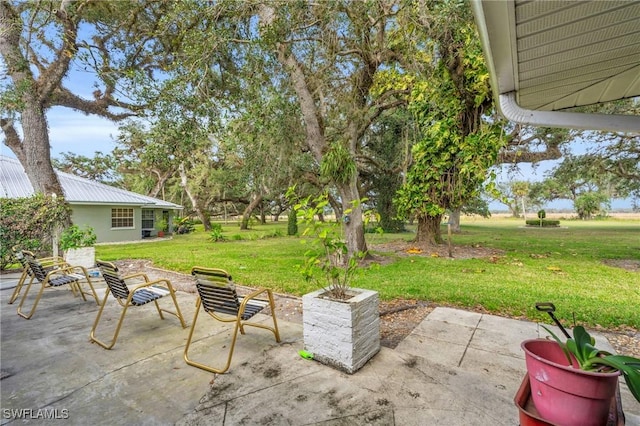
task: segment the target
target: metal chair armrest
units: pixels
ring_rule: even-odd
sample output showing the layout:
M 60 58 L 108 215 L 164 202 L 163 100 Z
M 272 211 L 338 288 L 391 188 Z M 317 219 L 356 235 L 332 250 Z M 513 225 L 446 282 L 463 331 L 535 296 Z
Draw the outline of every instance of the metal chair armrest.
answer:
M 59 268 L 51 271 L 49 274 L 53 273 L 74 274 L 81 274 L 87 277 L 88 275 L 86 268 L 82 266 L 78 265 L 75 266 L 66 264 L 69 266 Z
M 145 287 L 149 287 L 159 283 L 165 283 L 165 287 L 166 286 L 168 291 L 173 291 L 173 288 L 169 280 L 165 279 L 161 279 L 153 281 L 148 281 L 140 284 L 134 285 L 129 288 L 132 293 L 140 289 Z M 137 274 L 135 275 L 139 275 L 141 274 Z
M 63 257 L 59 256 L 50 256 L 52 257 L 37 258 L 36 260 L 42 264 L 45 263 L 67 263 L 65 259 Z
M 37 259 L 38 263 L 39 263 L 45 268 L 65 268 L 71 266 L 71 265 L 62 258 L 54 259 L 55 258 L 51 258 L 47 260 L 45 260 Z
M 145 283 L 149 283 L 150 281 L 147 275 L 143 273 L 137 273 L 129 275 L 122 277 L 122 278 L 124 281 L 135 278 L 139 278 L 141 277 L 144 279 Z
M 271 289 L 266 288 L 260 288 L 244 296 L 243 297 L 239 307 L 239 312 L 241 316 L 244 313 L 245 307 L 251 300 L 260 300 L 268 303 L 269 304 L 273 303 L 273 298 Z M 257 298 L 257 296 L 266 292 L 268 299 L 266 300 Z

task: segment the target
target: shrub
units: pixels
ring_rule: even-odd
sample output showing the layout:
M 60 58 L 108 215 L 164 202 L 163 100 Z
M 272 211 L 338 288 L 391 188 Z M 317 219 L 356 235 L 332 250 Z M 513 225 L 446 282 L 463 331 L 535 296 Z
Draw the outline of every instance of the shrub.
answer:
M 222 225 L 218 223 L 213 223 L 211 226 L 210 236 L 210 240 L 214 242 L 222 241 L 226 240 L 222 233 Z
M 156 223 L 156 230 L 160 232 L 167 232 L 168 230 L 168 222 L 165 218 L 158 220 Z
M 46 197 L 40 193 L 31 197 L 10 199 L 6 198 L 0 200 L 0 259 L 0 269 L 4 269 L 15 262 L 11 249 L 14 245 L 19 248 L 36 252 L 52 253 L 51 241 L 55 225 L 68 223 L 70 215 L 70 210 L 63 198 Z
M 279 229 L 276 229 L 266 235 L 269 238 L 279 238 L 284 236 L 284 235 L 283 231 Z
M 561 221 L 557 220 L 535 219 L 531 219 L 526 221 L 526 225 L 529 226 L 534 227 L 532 226 L 539 227 L 558 227 Z
M 180 234 L 187 234 L 193 232 L 195 229 L 195 225 L 193 221 L 188 217 L 185 217 L 180 219 L 177 223 L 177 233 Z
M 297 215 L 295 211 L 291 210 L 288 216 L 288 220 L 287 235 L 292 236 L 298 235 Z

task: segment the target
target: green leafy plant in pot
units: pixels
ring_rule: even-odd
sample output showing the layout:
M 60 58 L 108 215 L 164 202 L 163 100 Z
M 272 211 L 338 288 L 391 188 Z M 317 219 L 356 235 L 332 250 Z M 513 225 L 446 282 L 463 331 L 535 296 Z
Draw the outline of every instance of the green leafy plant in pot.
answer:
M 352 287 L 353 279 L 360 270 L 365 253 L 350 253 L 342 233 L 343 226 L 349 226 L 350 215 L 361 209 L 355 209 L 362 200 L 357 201 L 352 207 L 343 211 L 340 221 L 325 222 L 316 217 L 323 214 L 329 203 L 328 194 L 324 193 L 318 196 L 312 196 L 293 201 L 293 208 L 304 227 L 302 234 L 302 241 L 311 246 L 305 253 L 305 261 L 299 268 L 305 280 L 318 285 L 319 289 L 303 295 L 303 331 L 304 349 L 300 355 L 333 367 L 352 375 L 380 350 L 380 341 L 379 296 L 377 291 Z M 369 222 L 370 214 L 363 214 L 364 223 Z M 288 193 L 289 200 L 295 197 L 291 188 Z
M 163 218 L 163 219 L 158 220 L 156 223 L 156 228 L 158 232 L 158 236 L 163 238 L 164 234 L 168 231 L 168 224 L 167 220 Z
M 65 253 L 64 259 L 73 266 L 81 266 L 87 268 L 91 268 L 95 266 L 95 250 L 94 245 L 98 239 L 93 228 L 88 226 L 81 228 L 74 224 L 65 229 L 61 234 L 59 243 L 60 247 Z
M 531 395 L 535 406 L 543 418 L 552 422 L 569 426 L 605 425 L 618 384 L 618 377 L 622 375 L 634 397 L 640 402 L 640 359 L 623 355 L 615 355 L 595 347 L 595 339 L 581 326 L 576 326 L 573 331 L 573 337 L 568 337 L 564 342 L 549 329 L 542 325 L 555 340 L 543 339 L 533 339 L 524 341 L 521 346 L 525 352 L 526 363 L 531 387 Z
M 65 229 L 61 234 L 59 244 L 61 249 L 64 251 L 71 249 L 76 249 L 84 247 L 91 247 L 96 243 L 97 237 L 92 227 L 87 226 L 83 229 L 74 224 Z
M 573 338 L 569 338 L 564 342 L 554 333 L 550 329 L 543 325 L 542 327 L 554 338 L 563 350 L 570 366 L 573 362 L 572 355 L 578 363 L 581 370 L 604 373 L 610 373 L 618 371 L 622 374 L 629 389 L 638 402 L 640 402 L 640 359 L 633 357 L 622 355 L 616 355 L 595 347 L 595 339 L 581 326 L 576 326 L 573 330 Z
M 346 243 L 342 237 L 342 229 L 341 224 L 336 222 L 329 223 L 315 219 L 325 211 L 325 209 L 329 204 L 327 192 L 315 197 L 309 196 L 294 205 L 293 209 L 297 214 L 302 224 L 306 226 L 302 234 L 303 237 L 311 237 L 310 240 L 303 240 L 303 242 L 311 241 L 312 247 L 305 252 L 305 263 L 299 268 L 306 281 L 316 283 L 324 288 L 331 297 L 338 299 L 348 299 L 351 282 L 358 271 L 362 259 L 366 256 L 366 252 L 358 252 L 350 254 Z M 376 214 L 367 210 L 364 214 L 365 227 Z M 344 210 L 342 220 L 347 221 L 354 208 Z M 354 203 L 363 203 L 367 199 L 361 199 Z M 292 197 L 291 188 L 286 196 Z

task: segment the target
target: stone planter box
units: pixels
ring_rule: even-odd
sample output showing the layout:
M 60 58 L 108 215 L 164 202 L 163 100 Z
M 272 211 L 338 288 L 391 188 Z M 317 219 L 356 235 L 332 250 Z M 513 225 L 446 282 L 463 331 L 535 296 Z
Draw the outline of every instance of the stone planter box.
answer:
M 304 295 L 302 299 L 303 303 L 303 333 L 305 349 L 313 354 L 315 360 L 350 374 L 354 373 L 359 369 L 380 350 L 380 334 L 379 301 L 378 291 L 353 288 L 349 291 L 354 294 L 350 299 L 342 301 L 331 299 L 325 296 L 327 291 L 323 289 Z
M 86 268 L 91 268 L 95 267 L 95 247 L 84 247 L 73 249 L 68 249 L 65 253 L 64 260 L 72 266 L 82 266 Z

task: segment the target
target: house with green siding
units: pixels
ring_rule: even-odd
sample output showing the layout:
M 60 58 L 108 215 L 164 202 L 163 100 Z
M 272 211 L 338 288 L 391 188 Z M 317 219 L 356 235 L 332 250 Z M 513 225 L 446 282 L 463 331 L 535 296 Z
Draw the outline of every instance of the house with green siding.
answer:
M 168 231 L 172 232 L 174 219 L 184 207 L 155 198 L 128 191 L 63 172 L 56 171 L 65 194 L 65 198 L 72 208 L 72 222 L 80 227 L 89 226 L 94 228 L 98 242 L 116 242 L 133 241 L 156 236 L 158 232 L 157 225 L 163 218 L 169 225 Z M 0 198 L 18 198 L 33 196 L 34 190 L 19 160 L 0 155 Z

